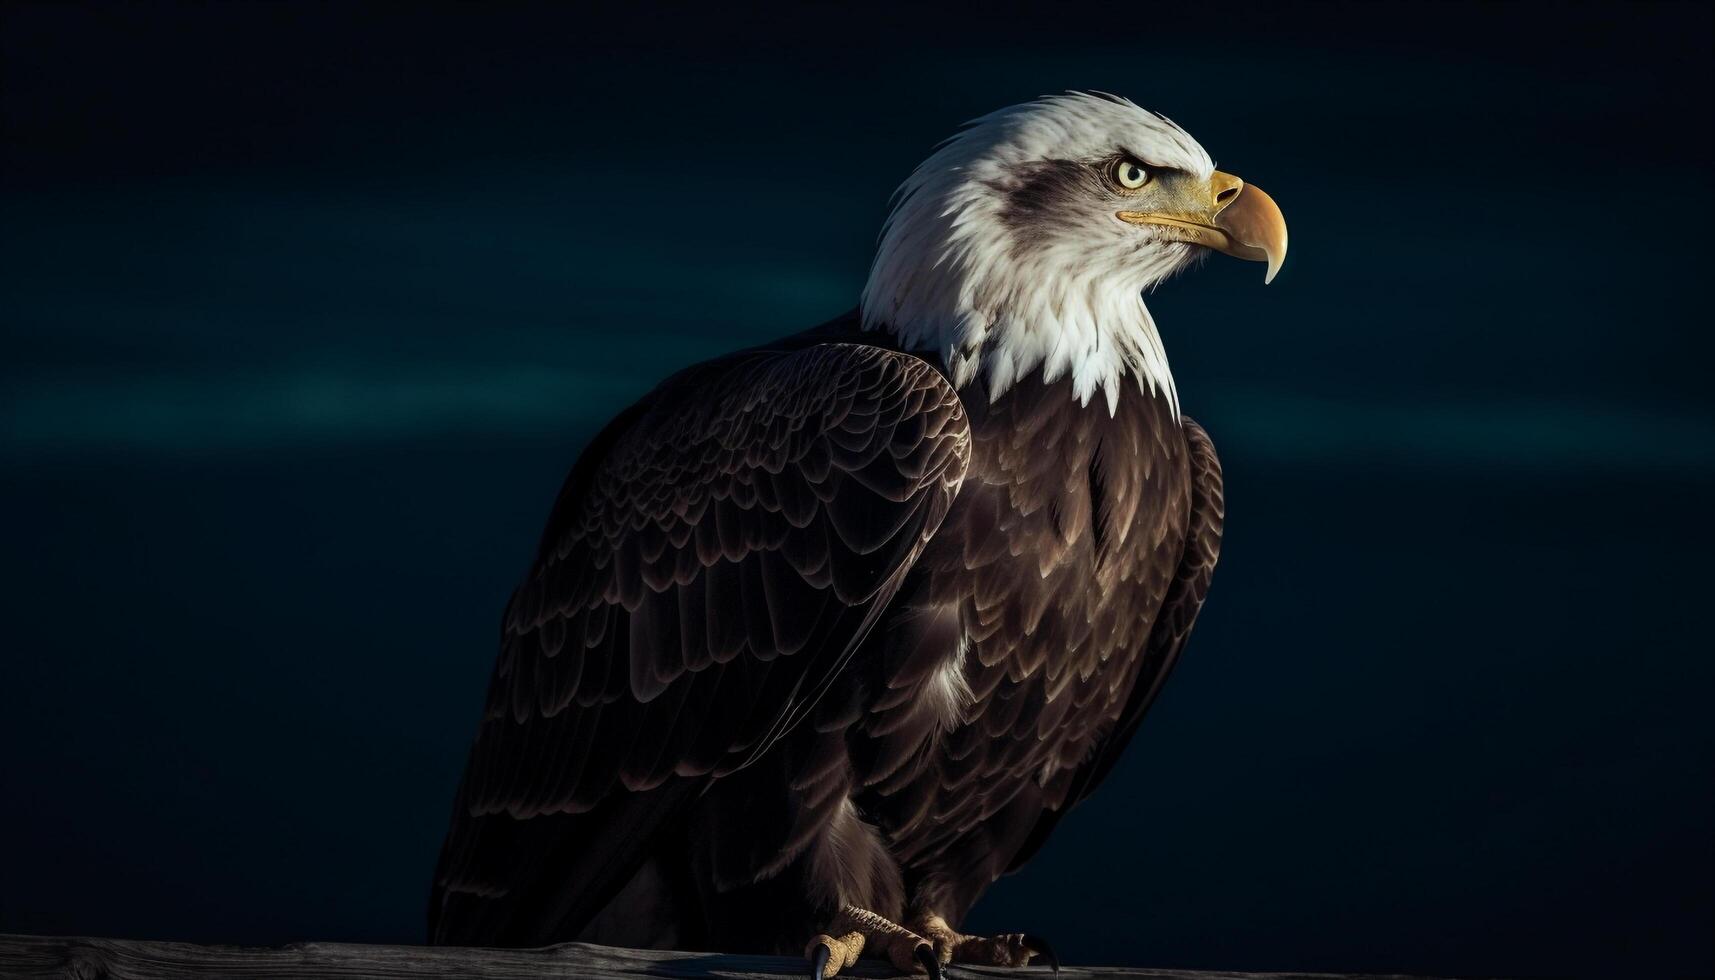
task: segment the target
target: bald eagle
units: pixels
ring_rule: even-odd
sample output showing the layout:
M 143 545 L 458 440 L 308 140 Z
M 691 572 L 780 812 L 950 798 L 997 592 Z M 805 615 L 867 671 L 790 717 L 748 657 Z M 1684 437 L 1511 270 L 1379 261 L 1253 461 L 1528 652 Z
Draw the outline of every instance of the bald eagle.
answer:
M 1221 469 L 1208 434 L 1186 416 L 1143 293 L 1210 250 L 1266 263 L 1271 281 L 1287 251 L 1284 218 L 1268 195 L 1228 174 L 1179 126 L 1122 98 L 1072 92 L 1001 110 L 976 120 L 938 148 L 899 188 L 858 309 L 805 332 L 687 368 L 622 412 L 585 448 L 558 495 L 533 565 L 506 608 L 498 658 L 433 884 L 428 928 L 435 943 L 530 946 L 577 939 L 638 947 L 805 953 L 822 980 L 869 954 L 938 976 L 947 962 L 1023 965 L 1050 952 L 1030 933 L 970 937 L 959 924 L 990 883 L 1029 860 L 1067 811 L 1104 781 L 1181 653 L 1210 583 L 1224 521 Z

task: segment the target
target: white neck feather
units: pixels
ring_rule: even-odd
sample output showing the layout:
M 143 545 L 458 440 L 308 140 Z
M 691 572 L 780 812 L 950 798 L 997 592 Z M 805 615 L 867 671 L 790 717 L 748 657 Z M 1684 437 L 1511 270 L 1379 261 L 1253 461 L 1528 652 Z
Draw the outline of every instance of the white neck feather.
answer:
M 991 402 L 1007 392 L 1017 381 L 1039 371 L 1045 383 L 1069 378 L 1075 399 L 1086 405 L 1099 389 L 1111 414 L 1116 411 L 1125 377 L 1134 377 L 1140 392 L 1161 396 L 1177 419 L 1180 404 L 1162 340 L 1138 288 L 1111 288 L 1093 280 L 1021 278 L 1005 283 L 963 281 L 943 268 L 932 275 L 911 277 L 899 288 L 873 274 L 862 301 L 863 328 L 888 330 L 908 349 L 934 351 L 940 356 L 956 388 L 981 379 Z M 1003 271 L 997 278 L 1013 278 Z

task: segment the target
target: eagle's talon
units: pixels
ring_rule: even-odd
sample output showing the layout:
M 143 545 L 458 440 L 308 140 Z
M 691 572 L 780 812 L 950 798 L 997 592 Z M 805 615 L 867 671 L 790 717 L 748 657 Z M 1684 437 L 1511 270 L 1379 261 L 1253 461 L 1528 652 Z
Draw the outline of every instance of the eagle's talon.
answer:
M 945 980 L 941 960 L 934 945 L 922 936 L 877 913 L 853 906 L 844 906 L 835 921 L 835 932 L 847 930 L 837 937 L 827 934 L 816 935 L 804 949 L 811 964 L 811 980 L 828 980 L 854 965 L 866 950 L 887 959 L 901 972 L 915 975 L 920 970 L 932 980 Z
M 811 962 L 811 980 L 829 980 L 856 963 L 865 946 L 866 936 L 860 931 L 852 931 L 838 937 L 822 934 L 812 939 L 804 952 Z
M 917 946 L 913 952 L 918 962 L 922 965 L 930 980 L 944 980 L 943 968 L 939 957 L 932 946 L 926 942 Z
M 1011 933 L 992 936 L 966 935 L 952 927 L 944 917 L 932 912 L 921 912 L 911 919 L 910 927 L 933 943 L 942 963 L 1008 967 L 1028 967 L 1032 956 L 1042 956 L 1057 978 L 1059 971 L 1059 961 L 1050 944 L 1038 936 L 1025 933 Z
M 1031 934 L 1023 934 L 1021 938 L 1023 947 L 1028 954 L 1041 957 L 1051 969 L 1054 977 L 1058 978 L 1060 970 L 1060 962 L 1051 945 L 1041 937 Z

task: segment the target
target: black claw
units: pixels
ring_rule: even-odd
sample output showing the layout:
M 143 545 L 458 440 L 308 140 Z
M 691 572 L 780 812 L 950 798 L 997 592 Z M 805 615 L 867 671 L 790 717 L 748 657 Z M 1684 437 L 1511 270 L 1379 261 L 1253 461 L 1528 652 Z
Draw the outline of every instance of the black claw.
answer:
M 1041 937 L 1029 934 L 1024 934 L 1023 939 L 1024 948 L 1033 954 L 1042 957 L 1050 967 L 1053 972 L 1054 977 L 1058 977 L 1060 970 L 1060 962 L 1051 945 Z
M 811 980 L 824 980 L 826 969 L 830 959 L 830 948 L 824 943 L 818 942 L 811 956 Z
M 916 946 L 914 953 L 916 958 L 924 967 L 930 980 L 944 980 L 942 965 L 933 947 L 927 944 Z

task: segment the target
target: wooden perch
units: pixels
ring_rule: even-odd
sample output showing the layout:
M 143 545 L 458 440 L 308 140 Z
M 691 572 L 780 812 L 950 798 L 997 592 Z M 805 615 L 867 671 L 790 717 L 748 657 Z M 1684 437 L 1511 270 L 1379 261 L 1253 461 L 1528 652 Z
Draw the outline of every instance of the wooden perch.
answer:
M 309 978 L 334 976 L 359 980 L 416 977 L 467 977 L 482 980 L 582 980 L 598 978 L 670 978 L 674 980 L 768 980 L 806 977 L 804 961 L 782 957 L 631 950 L 576 943 L 527 950 L 330 943 L 307 943 L 276 947 L 207 946 L 185 943 L 0 934 L 0 978 L 74 978 L 80 980 L 167 980 L 171 978 Z M 1335 974 L 1241 973 L 1123 968 L 1067 968 L 1061 971 L 1062 980 L 1284 980 L 1333 980 Z M 1025 970 L 958 966 L 953 976 L 1046 980 L 1050 974 L 1044 967 Z M 840 975 L 861 978 L 895 978 L 900 975 L 884 963 L 866 961 Z M 1340 980 L 1383 980 L 1383 974 L 1342 975 Z

